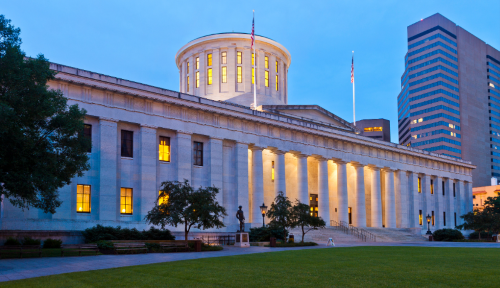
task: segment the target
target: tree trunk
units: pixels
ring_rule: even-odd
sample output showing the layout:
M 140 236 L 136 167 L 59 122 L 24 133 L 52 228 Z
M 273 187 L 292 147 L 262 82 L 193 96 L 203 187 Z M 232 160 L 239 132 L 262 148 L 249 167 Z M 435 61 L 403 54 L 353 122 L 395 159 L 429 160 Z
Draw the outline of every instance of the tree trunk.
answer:
M 302 239 L 301 243 L 304 243 L 304 237 L 305 235 L 304 230 L 304 226 L 302 226 Z
M 188 224 L 187 226 L 187 222 L 185 222 L 185 241 L 189 240 L 188 239 L 188 232 L 189 232 L 187 228 Z

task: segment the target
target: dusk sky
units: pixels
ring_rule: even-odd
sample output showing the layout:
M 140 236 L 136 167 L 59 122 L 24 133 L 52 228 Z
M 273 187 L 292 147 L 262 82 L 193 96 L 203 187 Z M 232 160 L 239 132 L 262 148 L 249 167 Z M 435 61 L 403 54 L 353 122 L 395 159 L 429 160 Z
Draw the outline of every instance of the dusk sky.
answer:
M 400 88 L 400 78 L 404 70 L 404 56 L 407 49 L 406 27 L 438 12 L 495 48 L 500 50 L 500 1 L 436 1 L 194 1 L 48 1 L 0 0 L 0 14 L 11 20 L 13 25 L 21 28 L 22 48 L 30 57 L 42 53 L 52 62 L 173 90 L 179 91 L 179 77 L 174 57 L 179 48 L 191 40 L 204 35 L 222 32 L 251 32 L 252 9 L 255 9 L 256 34 L 268 37 L 284 45 L 290 51 L 292 58 L 288 79 L 289 104 L 317 104 L 346 120 L 352 122 L 352 86 L 350 82 L 351 51 L 355 50 L 356 108 L 356 119 L 385 118 L 391 121 L 391 141 L 397 142 L 397 98 Z

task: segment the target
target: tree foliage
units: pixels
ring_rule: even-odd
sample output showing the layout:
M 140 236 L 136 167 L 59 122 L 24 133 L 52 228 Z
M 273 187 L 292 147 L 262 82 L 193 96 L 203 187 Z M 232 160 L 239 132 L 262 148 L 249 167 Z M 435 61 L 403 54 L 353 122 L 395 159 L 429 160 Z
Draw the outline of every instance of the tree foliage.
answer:
M 266 215 L 270 220 L 269 227 L 278 229 L 283 231 L 283 239 L 286 239 L 287 230 L 293 226 L 292 211 L 291 212 L 292 205 L 291 201 L 284 195 L 282 191 L 280 191 L 271 205 L 269 210 L 268 210 Z
M 326 225 L 325 221 L 320 217 L 316 217 L 312 215 L 309 205 L 302 203 L 297 200 L 295 204 L 292 208 L 291 216 L 292 220 L 292 227 L 300 227 L 302 231 L 302 237 L 301 241 L 303 244 L 305 234 L 313 230 L 317 230 L 320 228 L 324 228 Z
M 484 203 L 484 207 L 482 210 L 476 209 L 472 212 L 460 216 L 464 221 L 463 225 L 458 225 L 457 228 L 462 229 L 469 230 L 473 230 L 479 232 L 491 232 L 494 234 L 498 234 L 500 231 L 500 196 L 495 197 L 488 197 Z
M 183 182 L 175 181 L 167 181 L 162 183 L 160 193 L 153 209 L 149 211 L 145 219 L 149 224 L 158 225 L 162 227 L 184 225 L 185 237 L 187 241 L 189 232 L 192 227 L 199 229 L 220 228 L 225 226 L 221 220 L 222 217 L 227 216 L 225 208 L 220 205 L 216 200 L 216 196 L 219 192 L 219 189 L 215 187 L 201 187 L 195 191 L 187 179 Z
M 48 88 L 47 83 L 55 78 L 56 72 L 49 70 L 49 61 L 40 54 L 35 59 L 27 58 L 21 48 L 20 29 L 11 25 L 9 20 L 0 14 L 0 164 L 0 193 L 14 205 L 21 208 L 35 207 L 41 209 L 46 213 L 54 213 L 61 203 L 57 190 L 68 184 L 75 175 L 83 176 L 83 172 L 89 169 L 87 152 L 90 147 L 90 142 L 83 134 L 85 110 L 79 109 L 77 105 L 67 106 L 67 100 L 60 91 L 55 91 Z

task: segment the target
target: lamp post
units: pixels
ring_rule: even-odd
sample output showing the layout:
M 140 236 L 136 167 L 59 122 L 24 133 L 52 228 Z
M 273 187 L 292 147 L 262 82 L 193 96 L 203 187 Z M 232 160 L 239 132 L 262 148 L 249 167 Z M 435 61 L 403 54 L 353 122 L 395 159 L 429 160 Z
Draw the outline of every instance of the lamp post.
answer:
M 428 230 L 426 234 L 427 235 L 432 235 L 431 231 L 430 230 L 430 225 L 431 217 L 428 213 L 428 216 L 426 218 L 428 226 Z
M 265 227 L 265 223 L 264 218 L 265 220 L 265 214 L 267 210 L 267 205 L 266 207 L 264 203 L 263 202 L 262 206 L 259 207 L 261 211 L 263 220 L 263 227 Z

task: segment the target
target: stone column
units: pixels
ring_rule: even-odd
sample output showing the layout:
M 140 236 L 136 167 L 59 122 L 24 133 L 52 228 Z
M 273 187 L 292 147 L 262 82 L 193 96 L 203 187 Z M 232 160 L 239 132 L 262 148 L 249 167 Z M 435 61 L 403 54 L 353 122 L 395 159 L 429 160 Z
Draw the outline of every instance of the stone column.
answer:
M 442 194 L 442 178 L 437 176 L 434 180 L 434 185 L 435 215 L 435 229 L 439 229 L 443 228 L 443 210 L 444 212 L 443 205 L 443 198 L 444 198 Z
M 302 203 L 309 205 L 308 179 L 308 170 L 307 159 L 308 155 L 302 154 L 298 154 L 300 155 L 297 155 L 298 160 L 297 163 L 298 168 L 297 166 L 298 196 L 298 200 Z
M 117 202 L 118 197 L 117 178 L 117 157 L 120 157 L 117 150 L 118 142 L 117 124 L 116 120 L 101 118 L 99 120 L 99 137 L 100 143 L 99 156 L 99 188 L 98 197 L 92 197 L 92 201 L 97 200 L 97 205 L 92 204 L 93 207 L 98 207 L 98 214 L 95 220 L 104 220 L 113 221 L 117 220 L 119 202 Z
M 220 189 L 216 199 L 221 206 L 224 203 L 223 196 L 223 165 L 222 161 L 223 153 L 223 140 L 216 138 L 209 138 L 209 147 L 210 151 L 209 154 L 210 180 L 209 185 Z
M 362 227 L 360 228 L 366 227 L 366 217 L 365 194 L 364 171 L 364 165 L 356 163 L 351 165 L 355 168 L 356 173 L 355 196 L 355 204 L 353 208 L 353 225 L 357 227 Z
M 445 184 L 445 191 L 448 208 L 447 215 L 448 213 L 447 220 L 447 225 L 450 229 L 455 227 L 454 220 L 455 206 L 455 198 L 453 195 L 453 179 L 452 179 L 447 178 Z
M 409 179 L 410 183 L 409 187 L 410 189 L 409 193 L 410 197 L 410 227 L 420 227 L 419 220 L 420 201 L 418 189 L 418 174 L 414 172 L 410 172 L 409 175 Z
M 408 213 L 409 207 L 408 176 L 406 171 L 398 170 L 395 173 L 395 186 L 396 220 L 396 226 L 399 228 L 409 228 L 409 215 Z
M 286 194 L 286 190 L 285 157 L 285 152 L 283 151 L 278 150 L 274 152 L 276 153 L 275 161 L 275 178 L 274 182 L 275 186 L 275 198 L 281 190 L 285 196 Z
M 319 177 L 318 194 L 318 206 L 319 212 L 318 216 L 322 218 L 325 222 L 327 226 L 330 226 L 330 215 L 329 202 L 330 204 L 329 195 L 328 170 L 328 166 L 327 159 L 321 158 L 317 160 L 319 161 L 318 170 Z
M 370 166 L 371 172 L 371 227 L 382 228 L 382 204 L 381 193 L 380 172 L 380 168 L 375 166 Z
M 432 205 L 430 205 L 431 201 L 430 186 L 430 176 L 425 174 L 421 177 L 422 187 L 422 206 L 423 228 L 424 228 L 426 232 L 428 228 L 427 225 L 427 221 L 426 219 L 427 215 L 431 215 Z M 431 229 L 432 227 L 432 222 L 431 224 Z
M 386 220 L 385 227 L 388 228 L 396 228 L 396 221 L 395 202 L 394 179 L 394 171 L 385 167 L 384 171 L 385 183 L 385 222 Z
M 264 195 L 263 172 L 263 160 L 262 153 L 264 148 L 262 147 L 253 146 L 251 149 L 252 151 L 252 183 L 253 187 L 251 204 L 252 208 L 252 215 L 251 222 L 257 227 L 260 222 L 261 224 L 262 218 L 259 206 L 261 206 L 264 201 Z
M 249 196 L 248 177 L 249 173 L 248 168 L 248 144 L 241 142 L 237 142 L 235 147 L 236 163 L 236 198 L 237 200 L 236 207 L 241 206 L 244 213 L 246 219 L 246 223 L 250 222 L 250 213 Z M 233 214 L 237 212 L 235 210 Z
M 177 131 L 177 168 L 178 172 L 177 178 L 179 182 L 183 182 L 184 180 L 188 180 L 191 185 L 192 167 L 192 155 L 193 145 L 191 139 L 191 133 L 183 131 Z
M 465 214 L 473 211 L 473 206 L 472 208 L 473 203 L 472 192 L 472 183 L 470 182 L 465 182 L 465 203 L 466 205 L 464 213 Z
M 459 180 L 457 184 L 457 199 L 458 203 L 457 216 L 457 225 L 459 225 L 463 224 L 463 220 L 459 217 L 466 213 L 465 208 L 465 200 L 466 202 L 465 192 L 464 181 Z
M 154 207 L 159 191 L 156 182 L 157 163 L 159 158 L 159 150 L 156 135 L 156 131 L 157 127 L 151 126 L 141 125 L 140 132 L 141 140 L 140 149 L 140 184 L 141 188 L 138 194 L 134 195 L 134 211 L 139 211 L 139 213 L 134 213 L 135 221 L 142 221 L 149 211 Z
M 347 181 L 347 177 L 346 162 L 342 161 L 335 161 L 337 165 L 337 188 L 338 218 L 338 222 L 342 221 L 348 224 L 349 219 L 348 214 L 348 200 Z

